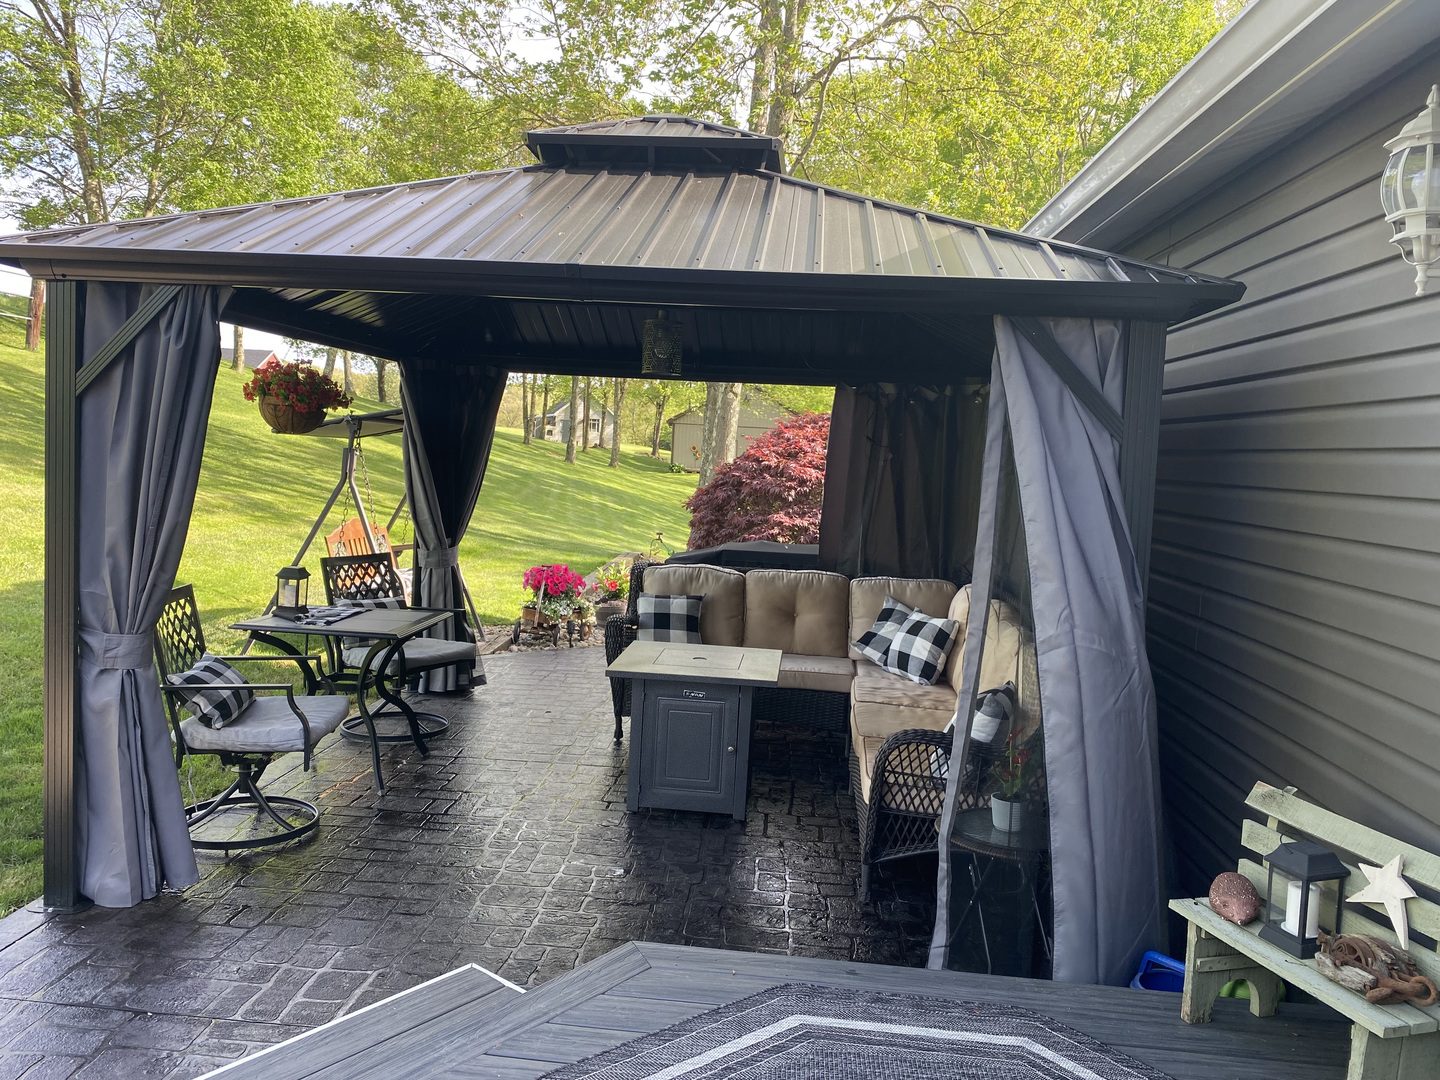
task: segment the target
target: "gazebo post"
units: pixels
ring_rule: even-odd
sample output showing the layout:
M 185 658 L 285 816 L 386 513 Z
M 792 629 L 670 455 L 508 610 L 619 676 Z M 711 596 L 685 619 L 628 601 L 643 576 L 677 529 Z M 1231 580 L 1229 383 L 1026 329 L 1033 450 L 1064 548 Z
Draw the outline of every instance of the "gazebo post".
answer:
M 81 902 L 78 888 L 75 737 L 77 702 L 76 662 L 78 429 L 76 389 L 83 285 L 73 281 L 51 282 L 46 330 L 44 661 L 44 758 L 43 905 L 48 910 L 74 910 Z
M 1158 451 L 1158 440 L 1167 328 L 1162 322 L 1131 320 L 1126 325 L 1126 361 L 1120 467 L 1125 510 L 1139 572 L 1142 596 L 1147 593 Z

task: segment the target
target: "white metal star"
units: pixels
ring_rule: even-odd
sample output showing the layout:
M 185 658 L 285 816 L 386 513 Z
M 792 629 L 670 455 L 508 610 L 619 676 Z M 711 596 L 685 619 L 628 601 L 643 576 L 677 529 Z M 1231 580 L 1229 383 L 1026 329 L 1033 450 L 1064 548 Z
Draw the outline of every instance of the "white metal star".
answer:
M 1361 863 L 1360 868 L 1368 880 L 1368 885 L 1347 898 L 1348 903 L 1370 903 L 1383 905 L 1393 926 L 1401 948 L 1408 950 L 1408 919 L 1405 906 L 1406 899 L 1416 897 L 1417 893 L 1401 875 L 1404 855 L 1397 855 L 1382 868 Z

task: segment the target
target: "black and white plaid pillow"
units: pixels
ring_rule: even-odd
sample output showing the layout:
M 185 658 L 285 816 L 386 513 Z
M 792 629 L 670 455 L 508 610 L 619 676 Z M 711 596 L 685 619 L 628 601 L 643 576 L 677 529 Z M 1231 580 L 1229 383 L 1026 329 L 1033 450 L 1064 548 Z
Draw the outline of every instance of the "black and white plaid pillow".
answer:
M 341 598 L 335 606 L 369 610 L 384 609 L 402 609 L 407 607 L 405 600 L 402 596 L 384 596 L 373 598 Z M 341 649 L 362 647 L 367 648 L 372 644 L 373 639 L 354 637 L 341 638 Z
M 885 666 L 894 637 L 913 612 L 908 606 L 888 595 L 873 625 L 852 644 L 862 656 L 881 667 Z
M 213 728 L 218 729 L 235 720 L 255 698 L 254 691 L 250 689 L 242 675 L 231 665 L 207 652 L 187 671 L 167 676 L 167 680 L 171 685 L 187 689 L 182 696 L 187 709 L 196 718 Z
M 933 685 L 943 673 L 947 655 L 959 631 L 959 624 L 954 620 L 930 617 L 918 612 L 912 612 L 896 634 L 884 665 L 885 670 L 905 677 L 918 684 Z
M 685 595 L 667 596 L 641 594 L 637 599 L 638 626 L 637 639 L 643 641 L 675 642 L 700 645 L 700 612 L 702 597 Z

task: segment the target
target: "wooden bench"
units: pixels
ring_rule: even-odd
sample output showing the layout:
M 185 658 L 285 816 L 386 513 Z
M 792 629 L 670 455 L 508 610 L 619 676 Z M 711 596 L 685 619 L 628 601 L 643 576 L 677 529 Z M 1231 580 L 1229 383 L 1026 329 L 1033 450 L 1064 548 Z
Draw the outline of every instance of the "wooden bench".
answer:
M 1301 961 L 1258 937 L 1259 921 L 1243 928 L 1220 918 L 1203 898 L 1174 900 L 1169 907 L 1189 921 L 1185 979 L 1180 1014 L 1186 1023 L 1205 1023 L 1224 984 L 1241 979 L 1249 985 L 1251 1012 L 1258 1017 L 1273 1015 L 1284 983 L 1289 983 L 1352 1021 L 1348 1080 L 1418 1080 L 1440 1076 L 1440 1005 L 1422 1008 L 1407 1004 L 1377 1005 L 1324 977 L 1312 961 Z M 1440 856 L 1398 841 L 1303 800 L 1293 792 L 1258 782 L 1245 803 L 1268 816 L 1265 825 L 1247 819 L 1242 828 L 1242 846 L 1263 860 L 1283 840 L 1303 835 L 1336 850 L 1353 872 L 1343 883 L 1346 897 L 1366 886 L 1367 880 L 1356 864 L 1383 865 L 1398 855 L 1404 855 L 1403 874 L 1419 891 L 1440 889 Z M 1406 902 L 1410 928 L 1410 953 L 1423 973 L 1440 981 L 1440 961 L 1433 943 L 1440 938 L 1440 906 L 1419 896 Z M 1366 918 L 1356 906 L 1347 904 L 1342 921 L 1343 931 L 1369 934 L 1393 943 L 1396 939 L 1381 908 L 1379 922 Z M 1262 863 L 1242 857 L 1238 867 L 1264 897 L 1267 873 Z M 1327 918 L 1335 909 L 1333 884 L 1321 904 L 1322 928 L 1328 931 Z

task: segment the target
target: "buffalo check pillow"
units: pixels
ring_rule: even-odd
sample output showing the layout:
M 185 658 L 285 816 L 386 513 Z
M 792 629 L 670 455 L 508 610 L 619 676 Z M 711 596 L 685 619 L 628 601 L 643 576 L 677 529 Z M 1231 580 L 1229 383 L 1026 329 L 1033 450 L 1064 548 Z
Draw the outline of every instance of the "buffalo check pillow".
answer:
M 852 644 L 862 656 L 881 667 L 885 666 L 895 636 L 913 612 L 908 606 L 888 595 L 873 625 Z
M 189 670 L 167 676 L 168 683 L 181 689 L 186 708 L 197 719 L 213 728 L 218 729 L 235 720 L 254 699 L 255 695 L 239 672 L 229 664 L 206 652 Z
M 883 668 L 919 684 L 932 685 L 937 682 L 943 672 L 947 655 L 959 631 L 959 624 L 954 620 L 930 617 L 918 612 L 912 612 L 895 634 Z
M 694 644 L 700 644 L 700 608 L 703 597 L 684 595 L 669 596 L 642 594 L 637 599 L 638 626 L 637 640 Z

